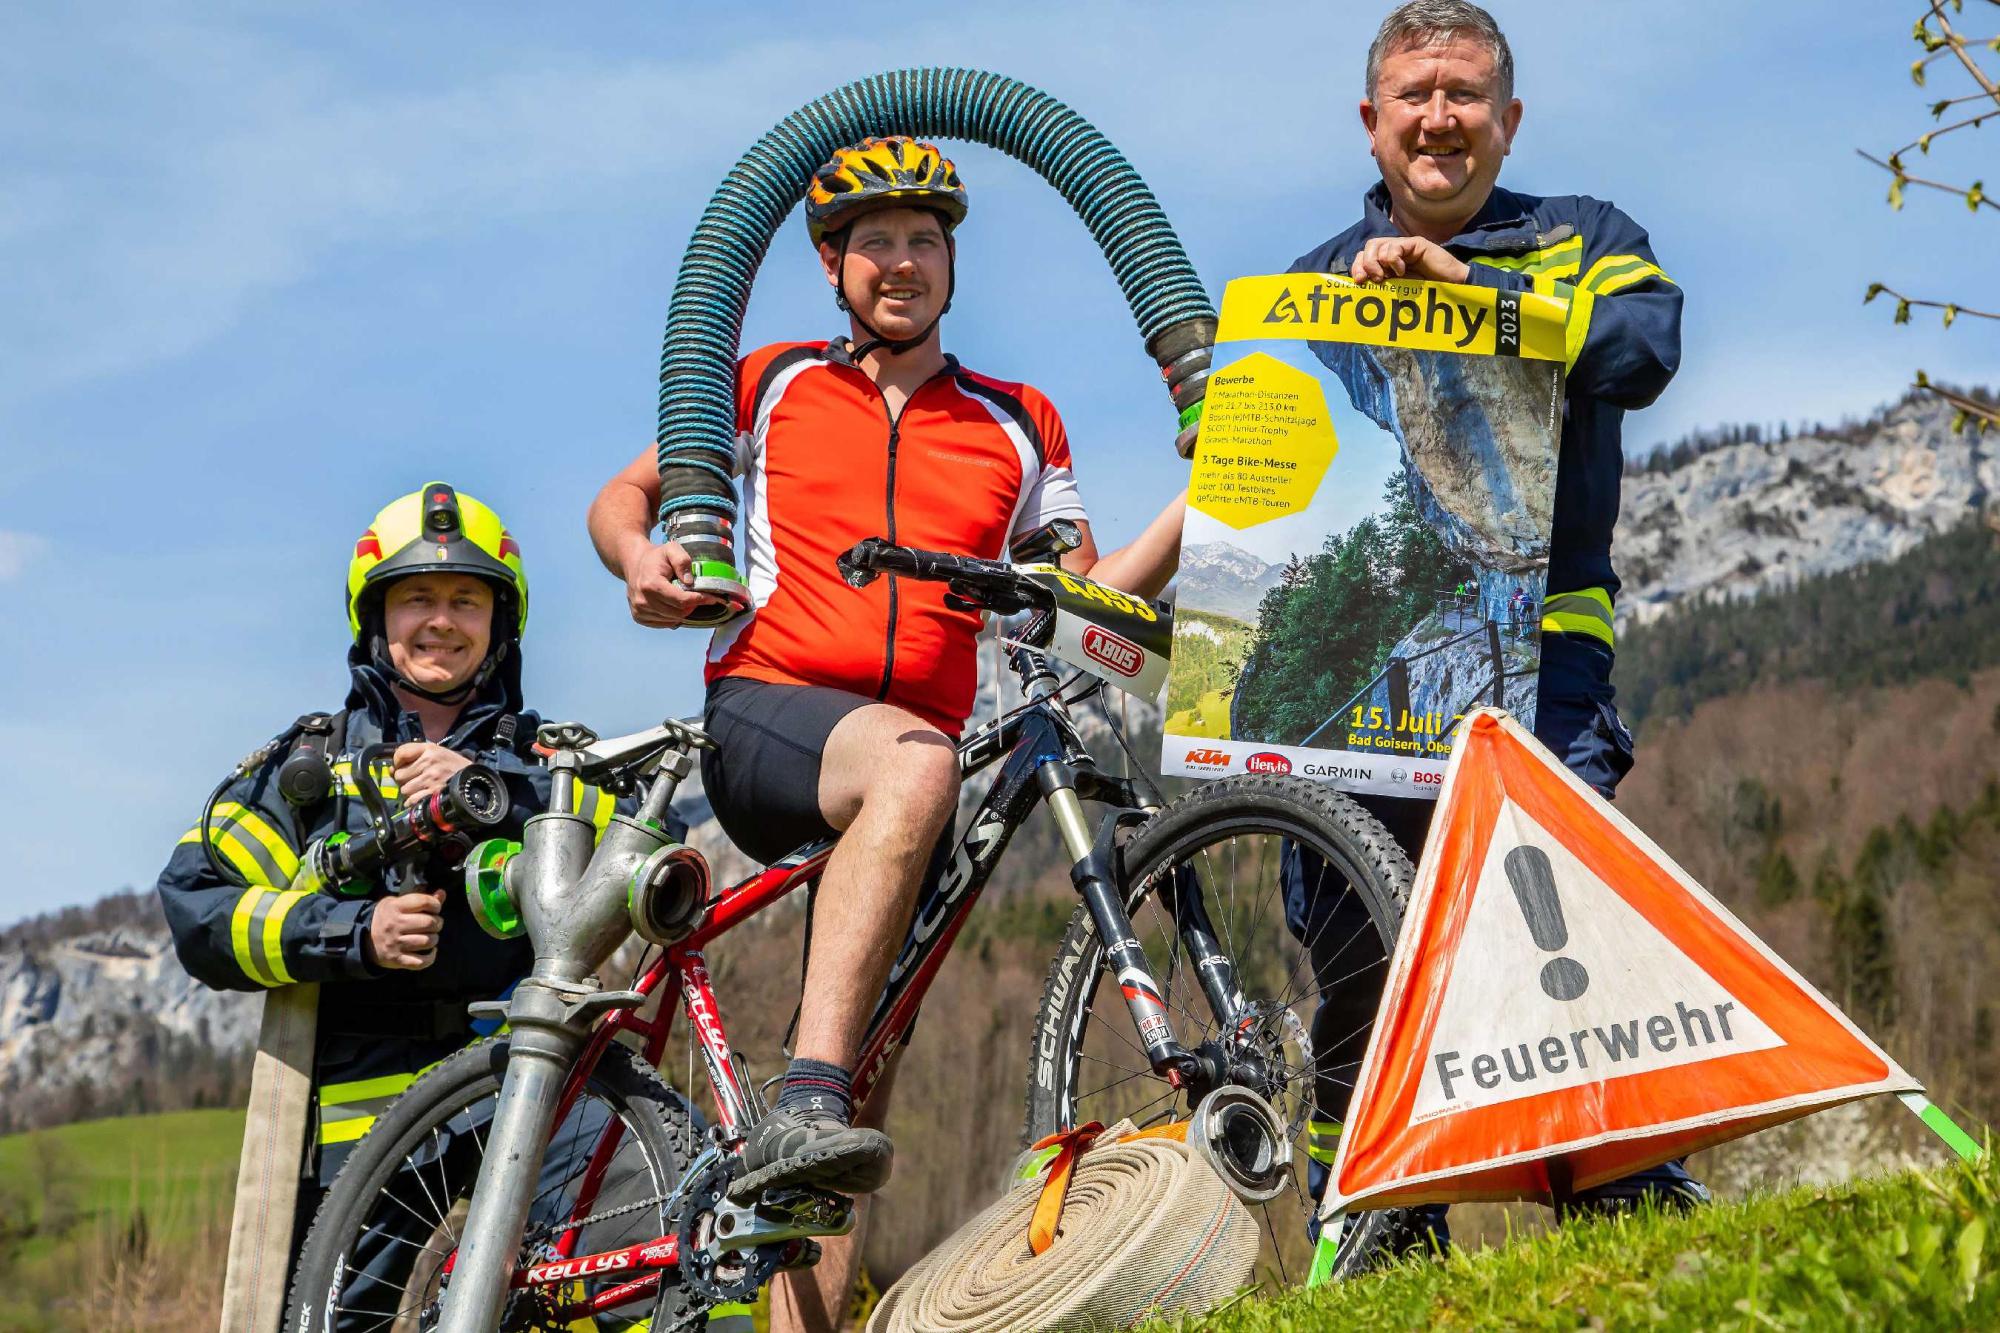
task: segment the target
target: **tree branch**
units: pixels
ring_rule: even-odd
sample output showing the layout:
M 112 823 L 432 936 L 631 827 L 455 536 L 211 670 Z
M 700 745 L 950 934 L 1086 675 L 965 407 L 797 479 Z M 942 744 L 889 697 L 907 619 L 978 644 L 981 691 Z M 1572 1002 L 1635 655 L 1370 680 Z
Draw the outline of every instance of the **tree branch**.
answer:
M 1984 195 L 1983 190 L 1975 196 L 1974 187 L 1963 187 L 1910 175 L 1895 164 L 1877 158 L 1863 150 L 1857 150 L 1858 154 L 1868 161 L 1892 173 L 1898 185 L 1905 183 L 1917 184 L 1940 190 L 1967 200 L 1970 206 L 1976 208 L 1982 206 L 2000 210 L 2000 204 Z M 1892 188 L 1892 204 L 1900 208 L 1900 197 Z
M 1936 395 L 1952 406 L 1964 417 L 1977 419 L 1992 426 L 2000 426 L 2000 406 L 1988 403 L 1983 403 L 1960 392 L 1931 383 L 1922 371 L 1918 371 L 1915 387 Z
M 1965 40 L 1956 33 L 1943 11 L 1945 0 L 1931 0 L 1930 11 L 1937 21 L 1940 33 L 1966 70 L 1988 95 L 2000 101 L 2000 88 L 1988 77 L 1967 52 Z
M 1906 296 L 1891 286 L 1877 282 L 1870 282 L 1866 296 L 1862 296 L 1862 302 L 1869 302 L 1878 296 L 1893 296 L 1899 304 L 1906 306 L 1927 306 L 1933 310 L 1950 310 L 1954 319 L 1964 313 L 1985 320 L 2000 320 L 2000 315 L 1990 310 L 1972 310 L 1948 300 L 1925 300 L 1920 296 Z
M 1936 308 L 1947 312 L 1946 321 L 1947 328 L 1960 314 L 1991 320 L 2000 321 L 2000 313 L 1967 308 L 1956 303 L 1909 297 L 1883 283 L 1872 283 L 1864 297 L 1864 303 L 1872 301 L 1876 296 L 1885 294 L 1894 298 L 1898 303 L 1897 323 L 1907 322 L 1908 310 L 1912 307 Z
M 1895 150 L 1890 157 L 1899 159 L 1903 153 L 1916 149 L 1927 154 L 1930 142 L 1941 136 L 1960 129 L 1978 126 L 1981 122 L 2000 116 L 2000 106 L 1995 109 L 1929 132 Z M 1983 95 L 1976 95 L 1983 101 Z

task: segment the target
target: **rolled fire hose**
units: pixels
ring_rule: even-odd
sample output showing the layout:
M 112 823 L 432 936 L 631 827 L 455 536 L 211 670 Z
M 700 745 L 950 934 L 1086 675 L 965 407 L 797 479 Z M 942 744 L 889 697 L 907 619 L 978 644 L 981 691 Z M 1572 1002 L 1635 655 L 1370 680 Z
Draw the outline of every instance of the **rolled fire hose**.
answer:
M 777 230 L 804 193 L 811 175 L 838 148 L 877 134 L 972 140 L 1008 153 L 1036 171 L 1066 198 L 1103 250 L 1180 415 L 1176 447 L 1184 458 L 1192 452 L 1216 325 L 1215 310 L 1158 202 L 1126 158 L 1093 126 L 1055 98 L 1011 78 L 975 70 L 928 68 L 877 74 L 826 94 L 785 117 L 746 152 L 725 176 L 692 233 L 678 273 L 665 329 L 656 440 L 661 481 L 660 520 L 694 560 L 695 588 L 726 599 L 728 607 L 694 619 L 713 624 L 747 610 L 750 597 L 734 566 L 736 503 L 730 488 L 736 451 L 735 364 L 752 281 Z
M 1249 1283 L 1258 1251 L 1260 1230 L 1246 1208 L 1212 1167 L 1180 1138 L 1136 1133 L 1128 1120 L 1108 1131 L 1076 1159 L 1054 1240 L 1039 1255 L 1030 1244 L 1030 1231 L 1045 1190 L 1041 1176 L 1023 1181 L 920 1261 L 885 1294 L 867 1325 L 867 1333 L 988 1333 L 992 1330 L 1075 1330 L 1128 1327 L 1146 1318 L 1209 1311 Z

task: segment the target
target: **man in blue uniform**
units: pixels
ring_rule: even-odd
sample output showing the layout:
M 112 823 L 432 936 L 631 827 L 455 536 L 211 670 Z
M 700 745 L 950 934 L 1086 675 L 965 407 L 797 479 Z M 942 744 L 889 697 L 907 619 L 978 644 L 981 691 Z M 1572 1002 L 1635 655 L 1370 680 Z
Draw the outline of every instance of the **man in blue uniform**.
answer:
M 388 807 L 426 800 L 474 761 L 496 772 L 507 788 L 509 816 L 490 834 L 518 838 L 527 818 L 549 808 L 551 775 L 531 753 L 539 718 L 522 708 L 520 640 L 527 616 L 527 586 L 518 544 L 491 508 L 443 483 L 433 483 L 381 509 L 355 544 L 347 579 L 351 688 L 341 713 L 309 715 L 219 787 L 160 875 L 158 890 L 180 960 L 193 976 L 217 989 L 265 990 L 313 981 L 319 987 L 311 1041 L 312 1106 L 305 1143 L 270 1145 L 272 1160 L 295 1159 L 301 1173 L 289 1247 L 294 1257 L 318 1205 L 354 1145 L 392 1099 L 431 1066 L 473 1040 L 468 1004 L 502 996 L 534 963 L 526 938 L 499 940 L 480 929 L 456 884 L 458 848 L 445 848 L 402 883 L 311 886 L 298 872 L 313 843 L 371 827 L 366 790 L 372 783 Z M 395 1309 L 405 1298 L 397 1281 L 423 1240 L 386 1234 L 351 1255 L 355 1267 L 342 1296 L 356 1325 L 370 1322 L 361 1312 Z M 248 1299 L 261 1312 L 289 1280 L 274 1254 L 269 1266 L 246 1259 Z M 609 793 L 579 784 L 574 807 L 604 830 L 617 804 Z M 301 742 L 320 749 L 319 786 L 279 777 Z M 709 1328 L 748 1327 L 747 1307 L 727 1307 Z M 444 1128 L 434 1148 L 442 1164 L 455 1132 Z M 422 1233 L 427 1219 L 412 1212 L 404 1225 Z M 549 1168 L 553 1187 L 573 1157 Z M 579 1122 L 573 1133 L 595 1133 L 595 1124 Z
M 1610 557 L 1622 472 L 1621 424 L 1625 413 L 1652 404 L 1678 368 L 1682 293 L 1657 264 L 1646 232 L 1615 206 L 1584 195 L 1535 196 L 1500 188 L 1496 181 L 1522 119 L 1508 43 L 1488 12 L 1463 0 L 1411 0 L 1388 14 L 1370 48 L 1360 117 L 1383 179 L 1365 194 L 1361 220 L 1297 260 L 1290 271 L 1343 274 L 1362 282 L 1407 277 L 1558 295 L 1571 302 L 1565 356 L 1567 375 L 1546 599 L 1541 614 L 1542 652 L 1535 734 L 1576 773 L 1608 799 L 1632 763 L 1632 740 L 1613 707 L 1613 600 L 1619 586 Z M 1376 996 L 1333 990 L 1314 1021 L 1320 1076 L 1308 1141 L 1313 1189 L 1320 1191 L 1337 1147 L 1340 1117 L 1364 1051 Z M 1293 849 L 1285 864 L 1288 924 L 1314 955 L 1316 971 L 1329 978 L 1354 972 L 1353 955 L 1336 962 L 1341 947 L 1365 928 L 1354 899 L 1314 856 Z M 1681 1206 L 1706 1200 L 1707 1192 L 1676 1163 L 1558 1200 L 1558 1210 L 1622 1208 L 1647 1195 Z M 1367 803 L 1416 860 L 1433 807 L 1430 802 L 1371 797 Z M 1441 1242 L 1446 1238 L 1441 1207 L 1426 1217 Z

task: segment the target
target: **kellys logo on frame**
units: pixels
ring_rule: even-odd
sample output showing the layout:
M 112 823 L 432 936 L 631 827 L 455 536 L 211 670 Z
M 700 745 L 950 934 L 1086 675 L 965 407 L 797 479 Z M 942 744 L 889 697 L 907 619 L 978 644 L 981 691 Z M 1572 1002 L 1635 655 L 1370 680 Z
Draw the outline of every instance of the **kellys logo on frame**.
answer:
M 1335 274 L 1239 277 L 1226 288 L 1191 484 L 1169 682 L 1162 771 L 1181 776 L 1288 771 L 1361 792 L 1434 798 L 1464 715 L 1480 705 L 1503 706 L 1532 727 L 1564 371 L 1566 302 L 1534 293 L 1408 280 L 1362 285 Z

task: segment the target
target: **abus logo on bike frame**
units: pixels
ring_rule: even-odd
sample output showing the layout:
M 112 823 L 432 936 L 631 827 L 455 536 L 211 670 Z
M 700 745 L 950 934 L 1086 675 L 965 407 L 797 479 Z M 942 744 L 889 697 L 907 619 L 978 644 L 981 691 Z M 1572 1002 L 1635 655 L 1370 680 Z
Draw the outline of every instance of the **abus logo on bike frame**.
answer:
M 1144 659 L 1144 653 L 1137 645 L 1114 633 L 1096 626 L 1091 626 L 1086 629 L 1081 642 L 1085 654 L 1119 675 L 1129 677 L 1138 675 Z
M 1183 762 L 1191 766 L 1206 767 L 1226 767 L 1230 761 L 1230 756 L 1225 752 L 1210 748 L 1189 750 L 1186 754 Z
M 1261 752 L 1248 756 L 1244 761 L 1245 770 L 1252 773 L 1290 774 L 1292 766 L 1290 762 L 1285 756 L 1272 752 Z

